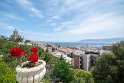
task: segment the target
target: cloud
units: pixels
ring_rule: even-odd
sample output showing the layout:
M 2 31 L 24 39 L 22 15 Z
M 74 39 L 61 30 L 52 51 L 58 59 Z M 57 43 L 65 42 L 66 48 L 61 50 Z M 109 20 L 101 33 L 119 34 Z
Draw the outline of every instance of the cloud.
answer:
M 67 22 L 63 22 L 60 24 L 65 25 L 70 24 L 72 22 L 70 21 L 65 21 Z
M 58 32 L 62 31 L 62 28 L 58 27 L 60 28 L 54 28 L 55 33 L 56 32 Z
M 84 19 L 80 19 L 80 17 L 74 19 L 70 21 L 68 21 L 62 22 L 60 26 L 57 26 L 61 28 L 56 28 L 53 30 L 60 33 L 53 33 L 57 35 L 55 36 L 58 37 L 58 38 L 56 38 L 57 41 L 60 36 L 61 37 L 66 39 L 61 40 L 63 41 L 75 41 L 83 39 L 92 38 L 110 38 L 119 37 L 123 37 L 124 33 L 123 34 L 124 26 L 124 15 L 120 15 L 116 13 L 113 12 L 109 13 L 103 13 L 102 15 L 100 14 L 92 15 L 92 14 L 86 18 L 85 17 L 85 21 Z
M 4 14 L 4 16 L 8 17 L 15 20 L 21 21 L 25 21 L 25 19 L 23 18 L 21 18 L 17 16 L 10 14 L 6 14 L 8 13 Z
M 16 29 L 12 26 L 4 23 L 0 23 L 0 29 L 9 30 L 13 30 Z
M 43 17 L 42 11 L 36 8 L 33 3 L 28 0 L 18 0 L 19 4 L 22 4 L 20 5 L 24 7 L 22 8 L 24 8 L 28 11 L 32 13 L 32 15 L 42 18 L 40 17 Z
M 54 18 L 52 19 L 59 19 L 61 17 L 57 15 L 52 17 Z
M 34 35 L 42 35 L 40 33 L 36 32 L 27 31 L 21 30 L 17 30 L 20 32 L 25 33 L 23 34 Z
M 68 11 L 73 10 L 79 10 L 77 11 L 84 10 L 89 11 L 90 9 L 87 10 L 87 8 L 91 8 L 92 9 L 96 7 L 101 6 L 102 8 L 106 6 L 108 7 L 108 6 L 117 4 L 121 2 L 123 0 L 111 0 L 113 1 L 109 0 L 66 0 L 65 3 L 65 5 L 68 7 L 64 9 Z M 103 5 L 105 6 L 102 6 Z
M 115 31 L 116 33 L 116 31 L 124 29 L 123 27 L 124 25 L 124 19 L 123 21 L 124 17 L 124 16 L 120 16 L 109 13 L 109 14 L 98 15 L 89 17 L 90 18 L 86 18 L 88 19 L 83 22 L 79 22 L 81 23 L 78 25 L 77 24 L 73 25 L 74 26 L 68 29 L 70 30 L 66 31 L 70 34 L 75 35 L 83 35 L 95 33 L 104 31 L 105 33 L 105 30 L 108 34 L 109 31 Z M 117 34 L 112 34 L 115 35 Z
M 82 7 L 87 5 L 88 2 L 88 4 L 96 1 L 90 1 L 92 0 L 88 1 L 90 0 L 67 0 L 66 2 L 65 0 L 65 5 L 68 7 L 65 9 L 66 11 L 75 10 Z
M 61 32 L 67 30 L 67 28 L 68 28 L 70 24 L 73 24 L 71 22 L 73 21 L 66 21 L 61 23 L 60 24 L 60 25 L 52 30 L 55 32 Z
M 35 8 L 31 8 L 31 11 L 38 17 L 43 17 L 42 12 L 39 10 Z
M 36 32 L 26 31 L 22 30 L 19 28 L 8 24 L 2 23 L 0 23 L 0 29 L 9 30 L 10 31 L 14 31 L 16 28 L 19 32 L 29 35 L 42 35 L 40 33 Z
M 51 34 L 44 33 L 43 35 L 42 33 L 42 36 L 47 37 L 55 37 L 57 35 Z
M 53 17 L 57 15 L 61 17 L 61 19 L 58 19 L 57 22 L 57 28 L 55 25 L 53 28 L 53 34 L 57 34 L 55 35 L 59 38 L 60 37 L 66 38 L 63 40 L 74 40 L 84 38 L 90 37 L 88 38 L 94 38 L 98 37 L 99 38 L 123 36 L 124 34 L 122 31 L 124 28 L 123 29 L 124 23 L 123 6 L 121 3 L 122 0 L 115 0 L 111 1 L 105 0 L 67 0 L 63 2 L 57 0 L 53 0 L 56 1 L 53 3 L 52 4 L 52 0 L 51 1 L 50 5 L 48 9 L 50 8 L 53 10 L 47 11 L 50 15 L 51 16 L 53 15 L 52 19 L 57 17 Z M 52 6 L 54 3 L 57 5 Z M 52 23 L 51 19 L 50 22 Z M 57 10 L 59 11 L 54 11 Z M 60 4 L 61 3 L 61 7 Z M 58 32 L 60 33 L 57 33 Z

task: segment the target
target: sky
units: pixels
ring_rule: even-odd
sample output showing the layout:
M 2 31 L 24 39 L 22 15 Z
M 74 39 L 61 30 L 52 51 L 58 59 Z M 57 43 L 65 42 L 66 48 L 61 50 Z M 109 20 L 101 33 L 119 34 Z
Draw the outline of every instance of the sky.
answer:
M 4 35 L 9 37 L 12 33 L 14 29 L 18 30 L 20 35 L 25 37 L 27 39 L 38 41 L 68 42 L 72 42 L 77 41 L 84 39 L 94 39 L 111 38 L 124 37 L 124 0 L 0 0 L 0 35 Z

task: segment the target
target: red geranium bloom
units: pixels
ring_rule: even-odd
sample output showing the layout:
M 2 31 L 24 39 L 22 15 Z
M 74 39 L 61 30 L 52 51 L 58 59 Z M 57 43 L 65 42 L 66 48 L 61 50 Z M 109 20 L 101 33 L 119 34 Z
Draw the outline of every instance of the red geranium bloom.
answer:
M 30 52 L 31 50 L 31 52 L 35 53 L 39 50 L 36 48 L 31 48 Z
M 38 55 L 36 54 L 32 54 L 29 58 L 30 61 L 33 62 L 37 62 L 38 60 Z
M 22 52 L 22 49 L 17 47 L 13 48 L 11 48 L 10 52 L 11 56 L 21 56 Z
M 23 54 L 26 55 L 29 53 L 25 51 L 24 50 Z

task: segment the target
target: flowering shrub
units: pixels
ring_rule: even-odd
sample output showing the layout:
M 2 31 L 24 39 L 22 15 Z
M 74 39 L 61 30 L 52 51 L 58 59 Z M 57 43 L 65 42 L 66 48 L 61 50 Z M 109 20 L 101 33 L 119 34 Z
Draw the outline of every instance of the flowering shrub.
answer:
M 25 51 L 24 50 L 23 54 L 26 55 L 29 53 Z
M 11 48 L 10 52 L 11 56 L 13 56 L 17 58 L 19 62 L 20 66 L 24 58 L 26 58 L 26 57 L 29 59 L 29 65 L 30 63 L 29 67 L 33 67 L 35 66 L 35 62 L 39 61 L 38 60 L 38 54 L 37 53 L 38 49 L 36 48 L 31 48 L 30 50 L 33 54 L 31 56 L 27 57 L 27 54 L 28 56 L 28 52 L 26 51 L 23 52 L 21 48 L 17 47 L 13 47 L 15 48 Z M 30 66 L 30 65 L 31 65 L 32 66 Z
M 29 58 L 30 61 L 33 62 L 37 62 L 38 60 L 38 55 L 36 54 L 32 54 Z
M 22 52 L 22 49 L 20 48 L 14 47 L 16 48 L 11 48 L 10 52 L 11 56 L 21 56 Z
M 37 53 L 38 49 L 36 48 L 31 48 L 31 50 L 30 51 L 34 53 Z

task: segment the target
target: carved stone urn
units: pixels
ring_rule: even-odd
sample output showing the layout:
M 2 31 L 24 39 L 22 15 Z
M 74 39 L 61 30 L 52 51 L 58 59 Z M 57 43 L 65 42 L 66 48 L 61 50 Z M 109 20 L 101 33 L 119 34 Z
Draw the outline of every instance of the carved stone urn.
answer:
M 46 62 L 42 60 L 37 60 L 39 61 L 35 63 L 40 65 L 37 65 L 37 66 L 30 68 L 22 67 L 18 65 L 16 68 L 16 73 L 17 71 L 16 78 L 19 83 L 39 83 L 42 79 L 44 76 L 46 72 L 46 67 L 45 69 Z M 28 63 L 30 61 L 25 61 L 27 62 L 23 62 L 22 65 L 23 67 L 23 65 Z

